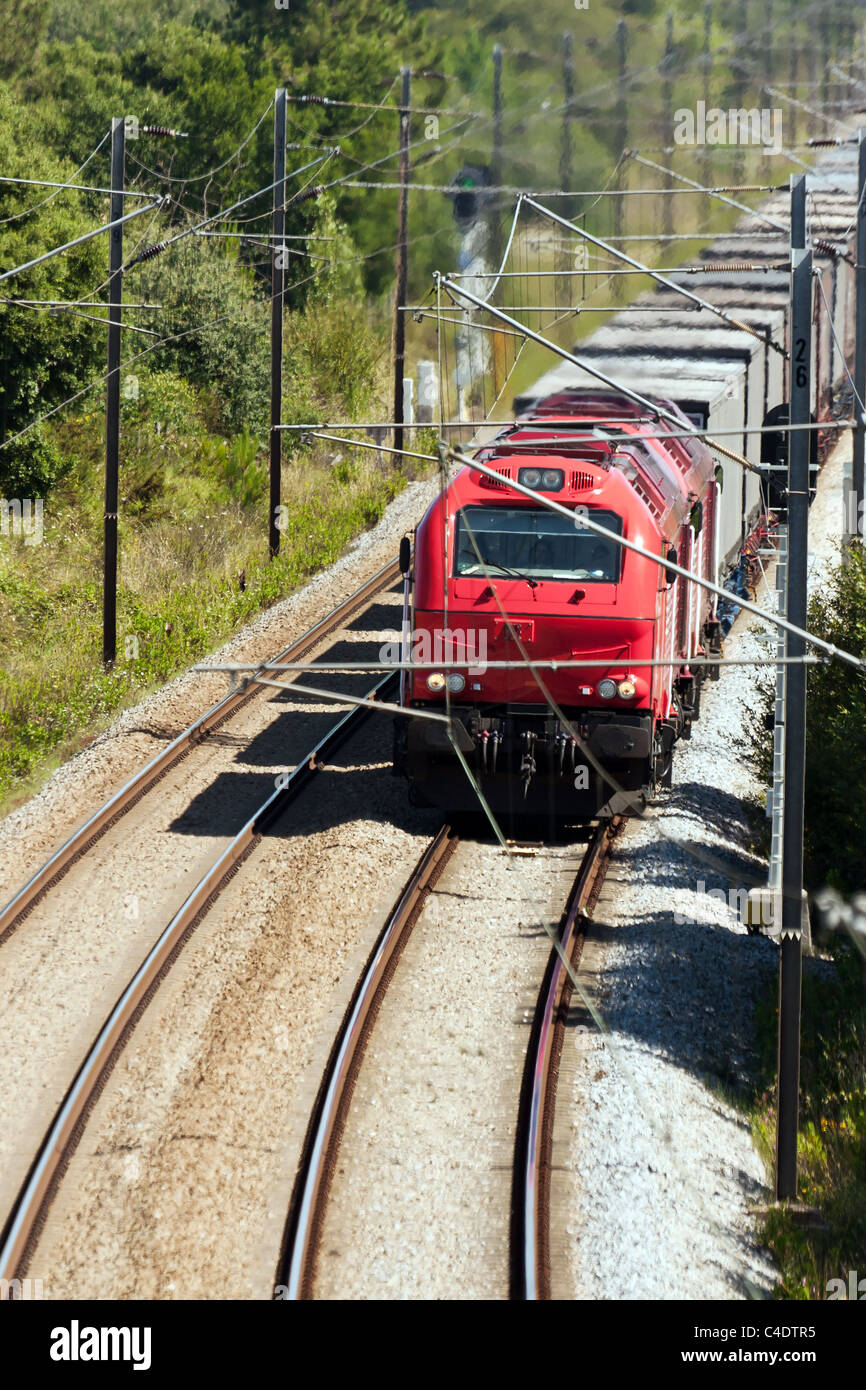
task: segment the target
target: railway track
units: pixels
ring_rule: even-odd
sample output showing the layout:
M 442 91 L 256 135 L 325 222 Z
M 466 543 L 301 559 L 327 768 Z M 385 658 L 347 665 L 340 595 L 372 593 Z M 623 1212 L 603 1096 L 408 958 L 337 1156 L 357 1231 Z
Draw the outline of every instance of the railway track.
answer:
M 379 1010 L 404 948 L 426 900 L 460 841 L 449 826 L 443 826 L 421 857 L 370 956 L 335 1041 L 319 1091 L 305 1141 L 276 1278 L 283 1297 L 292 1300 L 313 1299 L 326 1212 L 350 1105 Z M 549 1170 L 555 1085 L 571 985 L 560 955 L 553 949 L 542 982 L 526 1058 L 518 1118 L 512 1193 L 511 1256 L 511 1296 L 515 1298 L 549 1298 Z M 597 826 L 573 884 L 560 930 L 561 951 L 576 964 L 583 938 L 584 923 L 599 894 L 612 843 L 622 820 Z
M 194 931 L 233 876 L 302 789 L 331 756 L 370 716 L 371 708 L 357 705 L 339 717 L 262 801 L 199 880 L 157 938 L 117 1000 L 76 1072 L 43 1138 L 0 1235 L 0 1281 L 22 1277 L 43 1228 L 51 1204 L 95 1104 L 119 1056 L 161 982 Z M 11 902 L 5 916 L 10 930 L 72 863 L 92 845 L 103 831 L 194 745 L 190 729 L 124 789 L 130 800 L 113 799 L 101 810 L 108 813 L 97 828 L 92 817 L 62 850 L 45 867 Z M 383 570 L 286 651 L 308 651 L 395 580 L 397 564 Z M 190 728 L 210 732 L 258 692 L 245 688 L 222 701 Z M 372 705 L 389 693 L 397 678 L 388 674 L 365 694 Z
M 615 838 L 624 823 L 621 816 L 597 826 L 584 859 L 560 928 L 559 951 L 552 949 L 540 994 L 527 1053 L 517 1132 L 512 1213 L 512 1297 L 524 1301 L 548 1300 L 551 1296 L 550 1241 L 550 1175 L 556 1088 L 569 1004 L 574 987 L 563 957 L 577 968 L 585 937 L 585 927 L 599 895 Z
M 456 848 L 459 839 L 448 825 L 442 827 L 424 853 L 387 921 L 360 980 L 330 1056 L 305 1143 L 277 1279 L 290 1301 L 311 1299 L 325 1207 L 351 1097 L 378 1009 L 407 939 L 433 886 Z
M 253 672 L 251 676 L 204 713 L 131 778 L 72 834 L 0 910 L 0 946 L 9 938 L 21 922 L 77 862 L 173 768 L 253 700 L 267 693 L 267 687 L 258 683 L 258 678 L 283 662 L 303 660 L 316 646 L 341 627 L 380 594 L 390 588 L 399 576 L 399 562 L 394 560 L 374 575 L 330 613 Z

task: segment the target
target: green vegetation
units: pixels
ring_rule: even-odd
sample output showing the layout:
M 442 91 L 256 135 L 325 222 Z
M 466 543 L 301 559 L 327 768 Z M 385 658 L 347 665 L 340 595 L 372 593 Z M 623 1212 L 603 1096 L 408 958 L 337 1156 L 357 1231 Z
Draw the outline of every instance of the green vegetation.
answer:
M 765 1235 L 780 1267 L 779 1297 L 825 1299 L 828 1279 L 847 1278 L 848 1269 L 866 1269 L 866 981 L 861 954 L 852 940 L 834 938 L 829 942 L 833 964 L 806 965 L 803 984 L 801 1098 L 799 1148 L 800 1200 L 821 1210 L 828 1230 L 805 1230 L 785 1211 L 771 1212 Z M 805 837 L 805 876 L 810 893 L 830 884 L 846 896 L 861 891 L 866 875 L 866 808 L 852 790 L 866 784 L 866 679 L 860 671 L 837 661 L 809 669 Z M 859 545 L 810 607 L 809 627 L 854 654 L 866 655 L 866 554 Z M 771 1087 L 776 1064 L 776 984 L 760 1009 L 760 1034 L 763 1075 L 751 1118 L 756 1136 L 770 1164 L 775 1141 L 775 1100 Z M 771 737 L 764 732 L 756 738 L 757 775 L 769 781 L 772 758 Z
M 804 1227 L 789 1213 L 779 1208 L 770 1212 L 763 1235 L 780 1268 L 776 1297 L 825 1300 L 829 1279 L 846 1278 L 848 1270 L 862 1270 L 866 1261 L 866 994 L 861 957 L 847 942 L 834 946 L 835 969 L 830 975 L 807 968 L 804 975 L 800 1127 L 798 1146 L 800 1201 L 819 1210 L 827 1226 Z M 774 990 L 761 1009 L 760 1033 L 764 1063 L 764 1088 L 752 1111 L 753 1132 L 768 1165 L 772 1169 L 775 1141 L 775 1096 L 772 1086 L 776 1063 L 777 1020 Z

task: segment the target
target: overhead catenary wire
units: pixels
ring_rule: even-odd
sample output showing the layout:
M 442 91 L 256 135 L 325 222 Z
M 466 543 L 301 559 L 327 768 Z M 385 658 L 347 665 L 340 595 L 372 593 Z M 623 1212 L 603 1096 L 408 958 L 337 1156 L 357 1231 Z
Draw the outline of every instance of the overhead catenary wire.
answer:
M 627 423 L 652 427 L 652 437 L 659 440 L 680 439 L 702 439 L 708 442 L 714 435 L 740 437 L 744 434 L 770 434 L 793 431 L 816 432 L 853 429 L 857 423 L 854 419 L 830 420 L 799 424 L 749 425 L 725 428 L 702 429 L 697 426 L 688 430 L 659 430 L 655 422 L 666 412 L 660 407 L 655 407 L 653 414 L 645 417 L 625 417 L 620 421 L 591 420 L 570 425 L 568 421 L 545 415 L 535 417 L 528 411 L 516 419 L 443 421 L 440 428 L 465 428 L 483 425 L 490 427 L 509 427 L 515 430 L 544 428 L 561 435 L 561 447 L 575 448 L 582 438 L 602 437 L 609 442 L 633 442 L 636 436 L 632 434 L 619 434 L 609 429 L 609 423 Z M 277 427 L 287 431 L 304 432 L 329 429 L 362 430 L 377 428 L 387 429 L 395 427 L 393 421 L 368 421 L 360 424 L 350 422 L 295 424 L 282 424 Z M 522 448 L 538 451 L 540 446 L 557 448 L 557 440 L 530 441 L 523 445 L 511 442 L 507 435 L 490 441 L 483 447 L 493 450 L 498 446 L 505 450 L 516 451 Z M 412 428 L 427 428 L 416 423 Z M 578 439 L 569 438 L 569 432 Z
M 374 113 L 386 111 L 395 114 L 400 114 L 402 107 L 381 103 L 375 103 L 333 99 L 328 97 L 305 94 L 297 95 L 288 94 L 287 99 L 288 103 L 331 108 L 345 108 L 363 110 L 370 110 Z M 487 119 L 485 112 L 467 112 L 458 108 L 430 107 L 410 107 L 405 109 L 409 115 L 442 115 L 467 117 L 471 119 Z M 389 92 L 396 83 L 392 82 Z
M 252 129 L 244 138 L 236 150 L 221 163 L 200 174 L 177 176 L 151 169 L 127 148 L 127 156 L 139 167 L 151 176 L 165 182 L 180 183 L 188 184 L 210 179 L 234 162 L 246 146 L 254 137 L 273 108 L 275 98 L 271 98 L 270 102 Z
M 845 354 L 839 341 L 833 321 L 832 313 L 826 297 L 820 272 L 813 270 L 813 278 L 816 282 L 821 295 L 831 335 L 838 352 L 860 412 L 864 424 L 866 424 L 866 406 L 860 396 L 846 360 Z M 857 421 L 852 421 L 851 426 L 856 427 Z
M 579 236 L 632 266 L 643 271 L 666 287 L 704 307 L 728 324 L 746 333 L 770 347 L 784 357 L 788 357 L 787 350 L 769 335 L 762 333 L 732 316 L 725 310 L 702 299 L 684 286 L 645 266 L 624 252 L 595 237 L 536 201 L 531 197 L 525 197 L 520 200 L 555 222 L 567 227 Z
M 831 115 L 816 109 L 810 105 L 792 97 L 775 87 L 764 86 L 762 91 L 799 108 L 820 119 L 833 124 L 844 126 L 845 122 Z
M 662 418 L 672 419 L 679 424 L 678 417 L 664 407 L 656 405 L 646 397 L 612 378 L 588 361 L 568 351 L 494 307 L 479 299 L 468 291 L 448 281 L 446 277 L 438 276 L 438 281 L 448 294 L 453 292 L 484 308 L 496 317 L 500 317 L 509 325 L 523 330 L 526 335 L 597 379 L 646 408 L 651 413 Z M 750 471 L 758 473 L 760 470 L 742 455 L 729 449 L 707 436 L 707 441 L 720 452 L 731 458 Z
M 675 574 L 721 598 L 730 599 L 732 594 L 722 586 L 700 576 L 662 555 L 657 555 L 643 546 L 593 521 L 588 511 L 581 515 L 581 524 L 606 539 L 649 560 L 660 568 Z M 736 600 L 739 607 L 819 648 L 831 656 L 839 659 L 860 670 L 866 670 L 866 659 L 861 658 L 790 622 L 783 615 L 766 610 L 737 594 Z M 565 517 L 574 524 L 574 512 L 542 493 L 524 486 L 511 478 L 508 487 L 536 503 Z M 442 445 L 443 449 L 454 462 L 479 471 L 497 482 L 501 482 L 500 475 L 476 458 L 470 458 L 448 445 Z
M 23 273 L 96 237 L 128 222 L 159 207 L 164 201 L 161 197 L 146 207 L 137 209 L 120 218 L 102 225 L 68 242 L 22 264 L 0 273 L 0 282 Z
M 715 198 L 772 226 L 782 232 L 787 233 L 789 227 L 760 210 L 753 209 L 726 195 L 731 191 L 766 192 L 782 191 L 784 186 L 776 185 L 762 187 L 758 186 L 727 189 L 706 187 L 669 168 L 647 159 L 636 150 L 630 150 L 628 155 L 637 163 L 661 172 L 688 185 L 694 190 Z M 679 190 L 669 189 L 668 194 Z
M 389 244 L 373 251 L 357 257 L 348 258 L 334 263 L 339 264 L 351 263 L 362 261 L 369 260 L 379 255 L 386 254 L 390 254 L 393 250 L 393 244 Z M 413 244 L 425 240 L 435 238 L 444 234 L 447 234 L 441 229 L 439 230 L 425 234 L 419 237 L 413 237 L 412 240 Z M 66 402 L 60 403 L 59 407 L 54 407 L 48 414 L 53 414 L 58 409 L 62 409 L 65 404 L 70 404 L 83 393 L 76 393 L 73 397 L 68 398 Z M 602 84 L 592 91 L 599 93 L 614 85 L 613 81 L 606 84 Z M 547 111 L 539 114 L 539 116 L 530 118 L 533 120 L 546 118 L 545 117 L 557 113 L 554 111 Z M 636 76 L 639 79 L 641 70 L 639 70 L 630 72 L 628 81 L 632 84 Z M 26 427 L 24 431 L 20 432 L 15 437 L 20 437 L 20 433 L 24 432 L 28 429 L 33 427 L 37 423 L 48 416 L 44 415 L 39 417 L 39 421 L 31 422 L 31 425 Z M 387 162 L 388 159 L 396 156 L 397 151 L 395 150 L 391 154 L 384 157 L 383 160 L 377 161 L 375 163 L 380 163 Z M 649 65 L 643 70 L 645 74 L 651 75 L 654 71 L 654 65 Z M 198 325 L 189 331 L 190 332 L 202 331 L 205 325 Z M 506 118 L 507 122 L 518 118 L 518 114 L 520 114 L 522 118 L 522 113 L 515 113 L 513 117 L 509 115 Z M 650 240 L 662 240 L 665 238 L 658 236 L 654 236 L 646 239 Z M 82 388 L 85 392 L 89 389 L 93 389 L 93 385 L 100 384 L 97 382 L 88 387 Z M 219 212 L 213 216 L 216 218 L 226 215 L 225 213 Z M 332 186 L 336 186 L 342 181 L 336 180 Z M 169 342 L 174 341 L 173 337 L 162 341 Z M 158 173 L 153 174 L 158 178 L 164 177 Z M 305 281 L 299 281 L 299 286 L 307 282 Z M 153 346 L 155 348 L 160 347 L 159 342 Z M 722 45 L 718 51 L 721 51 L 726 45 Z M 260 215 L 266 216 L 270 214 L 266 212 Z M 524 343 L 521 347 L 521 353 L 526 343 Z M 139 196 L 149 196 L 146 194 L 139 194 Z M 731 236 L 736 236 L 736 233 L 730 233 Z M 455 129 L 459 129 L 460 122 Z M 687 239 L 694 239 L 691 235 Z M 461 123 L 465 125 L 465 120 Z M 374 167 L 373 165 L 364 167 Z M 265 111 L 265 116 L 268 114 Z M 263 116 L 260 120 L 265 118 Z M 180 180 L 183 182 L 186 180 Z M 625 241 L 627 238 L 623 238 Z
M 0 443 L 0 451 L 4 450 L 52 417 L 105 384 L 109 374 L 105 371 L 82 387 L 47 410 Z M 232 321 L 235 315 L 223 314 L 162 338 L 123 361 L 120 368 L 130 367 L 151 353 L 223 323 Z M 287 287 L 287 292 L 299 290 L 314 280 L 320 272 L 317 268 L 309 275 Z M 336 264 L 354 263 L 382 253 L 377 251 L 364 256 L 350 258 L 350 262 L 342 261 Z M 426 234 L 426 237 L 436 237 L 442 235 L 442 228 L 437 232 Z M 260 302 L 265 305 L 270 303 L 270 296 Z M 95 289 L 105 287 L 107 280 Z
M 179 241 L 216 221 L 229 216 L 239 208 L 273 190 L 282 180 L 277 180 L 232 204 L 229 208 L 221 210 L 193 226 L 185 228 L 154 247 L 147 247 L 130 261 L 123 268 L 127 270 L 152 257 L 149 253 L 160 254 Z M 286 175 L 286 179 L 296 177 L 323 163 L 329 157 L 323 155 Z M 287 201 L 285 207 L 291 206 L 292 202 L 303 196 L 303 191 Z
M 7 297 L 0 297 L 0 304 L 8 304 L 20 307 L 39 307 L 46 306 L 60 308 L 90 307 L 131 309 L 158 310 L 163 309 L 163 305 L 140 303 L 125 301 L 119 304 L 100 300 L 41 300 Z
M 50 203 L 59 196 L 64 189 L 72 186 L 71 180 L 70 182 L 60 186 L 37 203 L 0 219 L 0 225 L 7 225 L 13 222 L 21 220 Z M 80 164 L 71 178 L 76 179 L 101 149 L 109 138 L 110 130 L 105 132 L 102 138 L 81 165 Z
M 671 189 L 655 187 L 611 189 L 567 190 L 552 188 L 540 190 L 527 190 L 525 185 L 485 185 L 485 194 L 523 195 L 537 197 L 573 199 L 577 197 L 609 198 L 623 198 L 637 196 L 657 197 L 662 196 L 694 196 L 697 191 L 703 194 L 713 194 L 716 190 L 697 185 L 693 188 Z M 364 188 L 393 191 L 402 187 L 397 181 L 384 181 L 380 182 L 364 180 L 353 181 L 350 176 L 339 181 L 348 188 Z M 436 192 L 445 194 L 455 192 L 454 184 L 430 184 L 412 181 L 409 185 L 410 191 Z M 744 191 L 779 191 L 781 185 L 746 187 Z
M 779 664 L 826 665 L 833 659 L 828 655 L 807 654 L 803 656 L 756 658 L 696 657 L 692 658 L 623 658 L 620 662 L 606 658 L 532 658 L 529 664 L 536 669 L 554 672 L 621 665 L 629 669 L 682 668 L 713 669 L 717 667 L 775 667 Z M 416 660 L 360 661 L 268 662 L 265 669 L 269 671 L 306 671 L 326 673 L 378 673 L 392 671 L 436 671 L 447 665 L 448 670 L 473 670 L 482 663 L 480 659 L 449 654 L 447 660 L 431 661 Z M 194 671 L 230 674 L 262 670 L 262 662 L 212 664 L 205 662 L 192 667 Z M 484 670 L 518 671 L 527 669 L 524 660 L 492 660 L 484 658 Z M 506 576 L 491 573 L 492 578 L 501 580 Z M 388 641 L 399 640 L 399 633 Z
M 26 185 L 52 188 L 57 190 L 57 194 L 49 196 L 57 196 L 61 191 L 68 190 L 108 195 L 115 193 L 124 197 L 153 198 L 154 194 L 146 192 L 138 192 L 134 190 L 115 190 L 99 186 L 82 185 L 69 182 L 30 179 L 18 177 L 0 175 L 0 183 L 11 183 L 17 185 Z M 24 210 L 25 214 L 44 204 L 37 204 L 32 208 Z M 97 151 L 104 142 L 104 139 L 97 147 Z
M 77 302 L 29 302 L 24 300 L 0 299 L 0 307 L 17 307 L 55 315 L 60 312 L 67 313 L 71 316 L 96 323 L 107 324 L 111 323 L 110 319 L 82 312 L 83 307 L 91 307 L 128 309 L 137 308 L 155 308 L 159 306 L 138 306 L 130 304 L 108 304 L 103 301 L 85 301 L 82 306 Z M 123 324 L 124 329 L 156 337 L 160 336 L 157 331 L 130 324 Z
M 105 384 L 109 374 L 105 371 L 84 386 L 34 419 L 0 443 L 0 451 L 7 448 L 52 417 Z M 223 323 L 231 322 L 235 316 L 231 314 L 223 314 L 162 338 L 123 361 L 120 368 L 130 367 L 151 353 Z M 298 290 L 314 280 L 320 272 L 317 268 L 309 275 L 287 287 L 287 291 Z M 350 258 L 351 262 L 360 261 L 382 253 L 378 251 L 365 256 Z M 441 229 L 435 233 L 425 234 L 431 238 L 443 234 Z M 270 296 L 260 302 L 264 305 L 270 303 Z M 337 264 L 349 263 L 344 261 Z

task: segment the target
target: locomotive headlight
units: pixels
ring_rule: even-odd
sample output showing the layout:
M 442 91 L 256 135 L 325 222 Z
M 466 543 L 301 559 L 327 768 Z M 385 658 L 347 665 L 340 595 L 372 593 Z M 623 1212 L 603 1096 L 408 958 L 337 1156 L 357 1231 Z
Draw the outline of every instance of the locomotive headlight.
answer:
M 545 490 L 550 491 L 558 491 L 563 487 L 564 481 L 564 473 L 560 470 L 545 470 L 542 475 L 542 485 Z
M 605 678 L 598 683 L 597 692 L 600 698 L 607 700 L 615 697 L 617 693 L 617 687 L 616 682 L 609 678 Z
M 518 472 L 518 483 L 530 489 L 542 489 L 546 491 L 560 491 L 564 486 L 564 471 L 556 469 L 541 470 L 534 468 L 520 468 Z
M 624 699 L 629 699 L 633 698 L 636 692 L 636 687 L 634 681 L 630 679 L 626 679 L 619 683 L 617 688 L 619 696 Z
M 428 688 L 431 692 L 438 693 L 445 689 L 446 681 L 445 675 L 439 672 L 434 672 L 427 676 L 426 683 Z
M 453 694 L 459 694 L 464 690 L 466 683 L 464 676 L 456 673 L 448 675 L 447 680 L 447 687 L 449 692 Z

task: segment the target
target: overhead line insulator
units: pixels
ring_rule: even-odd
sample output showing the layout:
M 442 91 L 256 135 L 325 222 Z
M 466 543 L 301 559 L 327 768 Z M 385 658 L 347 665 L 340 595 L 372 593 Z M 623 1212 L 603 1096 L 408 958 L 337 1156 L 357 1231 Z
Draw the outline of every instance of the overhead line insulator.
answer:
M 143 248 L 128 264 L 126 268 L 128 269 L 135 265 L 152 259 L 159 255 L 166 249 L 167 243 L 164 241 Z
M 325 185 L 316 185 L 300 193 L 288 200 L 285 206 L 288 209 L 308 200 L 314 199 L 322 194 L 325 190 Z
M 834 244 L 823 239 L 816 239 L 814 245 L 816 250 L 830 256 L 835 259 L 850 259 L 844 249 Z

